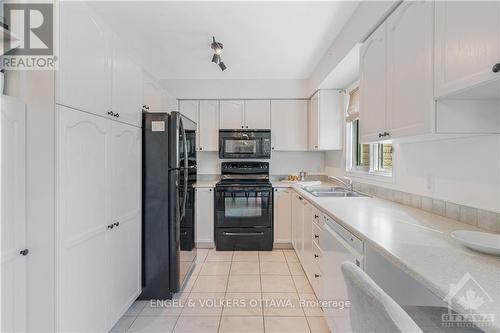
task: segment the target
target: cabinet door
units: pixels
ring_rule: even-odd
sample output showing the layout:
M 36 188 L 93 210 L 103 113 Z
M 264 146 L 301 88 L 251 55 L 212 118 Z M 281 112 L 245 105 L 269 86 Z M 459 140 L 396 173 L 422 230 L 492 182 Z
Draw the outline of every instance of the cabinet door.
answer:
M 196 100 L 180 100 L 179 103 L 179 112 L 196 123 L 197 124 L 196 143 L 196 150 L 201 150 L 200 130 L 199 111 L 200 106 L 200 102 Z
M 121 41 L 116 38 L 116 36 L 113 40 L 112 79 L 112 109 L 117 119 L 126 123 L 137 126 L 141 126 L 142 94 L 142 68 L 135 60 L 131 53 L 130 49 Z
M 110 168 L 110 178 L 111 192 L 110 203 L 111 213 L 107 224 L 114 224 L 113 228 L 107 230 L 108 277 L 108 325 L 112 326 L 120 317 L 137 296 L 141 288 L 141 256 L 141 223 L 140 207 L 141 197 L 141 130 L 136 127 L 112 121 L 109 151 L 111 155 Z
M 303 250 L 303 223 L 304 199 L 299 195 L 294 193 L 292 199 L 292 226 L 293 246 L 299 256 L 302 256 Z
M 361 143 L 370 142 L 380 140 L 379 134 L 387 131 L 386 112 L 386 23 L 383 23 L 365 42 L 360 51 L 360 139 Z
M 273 151 L 308 151 L 308 101 L 304 100 L 272 100 L 271 105 L 272 147 Z
M 1 96 L 1 133 L 1 151 L 1 207 L 1 263 L 0 276 L 2 293 L 1 298 L 1 332 L 23 332 L 27 331 L 26 322 L 27 305 L 26 298 L 26 289 L 27 257 L 20 254 L 20 251 L 26 248 L 26 178 L 25 174 L 26 162 L 26 155 L 25 128 L 26 124 L 25 111 L 25 106 L 6 96 Z
M 446 95 L 481 83 L 497 77 L 499 73 L 492 73 L 493 64 L 500 62 L 499 49 L 500 38 L 499 34 L 500 14 L 498 1 L 436 1 L 435 58 L 435 75 L 436 80 L 435 97 L 442 97 Z
M 244 110 L 245 108 L 245 128 L 250 129 L 271 129 L 270 101 L 271 100 L 246 100 Z
M 309 146 L 309 150 L 319 150 L 319 132 L 318 134 L 319 129 L 318 125 L 319 119 L 319 105 L 318 101 L 319 97 L 319 92 L 316 92 L 311 98 L 309 105 L 309 142 L 308 140 Z
M 199 151 L 218 151 L 219 123 L 219 101 L 200 101 L 199 124 Z
M 195 200 L 196 204 L 196 222 L 195 220 L 196 227 L 195 232 L 196 242 L 197 246 L 202 245 L 202 247 L 213 246 L 214 242 L 214 195 L 213 188 L 196 188 L 196 196 Z
M 291 204 L 291 199 L 292 195 L 290 190 L 285 188 L 275 188 L 274 191 L 274 243 L 287 243 L 287 244 L 292 242 L 292 226 L 291 215 L 292 211 Z
M 243 101 L 237 100 L 229 101 L 231 100 L 220 101 L 220 129 L 240 129 L 244 128 L 244 106 Z
M 392 138 L 431 133 L 434 127 L 434 115 L 435 107 L 433 87 L 433 71 L 434 1 L 409 1 L 400 5 L 387 21 L 387 53 L 388 75 L 387 84 L 388 88 L 387 111 L 388 126 Z
M 308 276 L 312 281 L 313 277 L 313 265 L 312 236 L 313 238 L 312 231 L 313 209 L 311 204 L 304 199 L 303 218 L 303 230 L 302 234 L 303 244 L 303 255 L 302 257 L 303 261 L 303 265 Z
M 86 4 L 82 2 L 60 2 L 60 50 L 59 69 L 57 73 L 57 88 L 56 103 L 99 115 L 105 115 L 111 109 L 110 75 L 111 49 L 111 34 Z
M 106 320 L 107 296 L 108 292 L 106 280 L 107 265 L 106 258 L 106 226 L 109 219 L 109 178 L 107 174 L 109 162 L 109 127 L 110 121 L 101 117 L 60 106 L 57 109 L 57 129 L 58 136 L 56 140 L 57 194 L 57 206 L 56 229 L 58 273 L 57 298 L 57 331 L 103 332 L 107 329 Z

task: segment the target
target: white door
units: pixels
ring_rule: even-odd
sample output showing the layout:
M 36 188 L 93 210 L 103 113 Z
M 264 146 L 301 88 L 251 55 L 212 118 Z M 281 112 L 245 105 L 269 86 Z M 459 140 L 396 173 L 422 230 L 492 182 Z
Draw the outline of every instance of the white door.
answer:
M 308 100 L 272 100 L 271 103 L 272 151 L 308 151 Z
M 107 225 L 113 225 L 113 227 L 107 230 L 108 288 L 108 325 L 112 325 L 117 321 L 139 294 L 141 287 L 141 257 L 141 217 L 140 213 L 141 193 L 141 129 L 133 126 L 112 121 L 110 134 L 109 150 L 111 154 L 110 173 L 111 196 L 109 205 L 111 212 Z
M 27 253 L 22 251 L 26 249 L 26 178 L 25 174 L 26 164 L 26 149 L 25 134 L 26 118 L 24 105 L 9 97 L 1 96 L 1 153 L 0 157 L 1 171 L 1 254 L 1 321 L 0 332 L 26 332 L 27 300 L 26 276 L 27 272 Z
M 393 138 L 432 133 L 434 126 L 434 116 L 435 107 L 433 85 L 434 6 L 434 1 L 409 1 L 400 5 L 387 21 L 387 57 L 388 73 L 387 84 L 388 88 L 387 111 L 388 126 L 390 130 L 391 138 Z
M 309 105 L 309 150 L 318 150 L 319 148 L 319 103 L 318 98 L 319 100 L 319 92 L 316 92 L 311 98 Z
M 204 247 L 213 246 L 214 242 L 214 188 L 196 188 L 196 196 L 195 200 L 196 206 L 195 234 L 197 247 Z
M 107 265 L 106 260 L 106 227 L 110 211 L 108 175 L 107 174 L 110 156 L 109 141 L 110 121 L 104 118 L 64 107 L 58 106 L 57 111 L 56 166 L 57 170 L 56 179 L 57 205 L 56 228 L 57 250 L 56 261 L 58 265 L 57 280 L 57 330 L 64 332 L 74 331 L 87 332 L 102 332 L 106 330 L 106 307 L 108 290 L 106 280 Z
M 219 122 L 219 102 L 211 100 L 210 101 L 200 101 L 199 124 L 199 151 L 218 151 Z
M 111 50 L 111 35 L 105 26 L 84 2 L 75 2 L 61 1 L 60 6 L 60 48 L 59 69 L 57 73 L 57 84 L 56 103 L 104 116 L 111 108 L 110 74 Z
M 498 1 L 436 1 L 435 70 L 436 80 L 435 97 L 441 97 L 456 91 L 482 83 L 491 79 L 498 78 L 499 74 L 492 71 L 492 67 L 500 61 L 499 49 L 500 40 L 499 17 L 500 13 Z
M 245 128 L 250 129 L 270 129 L 271 127 L 270 102 L 270 100 L 246 100 L 244 105 L 245 113 Z
M 112 97 L 112 110 L 116 119 L 135 126 L 141 126 L 142 94 L 142 69 L 135 60 L 131 53 L 130 49 L 121 41 L 114 37 L 113 42 L 112 75 L 111 85 Z
M 381 139 L 381 134 L 388 131 L 386 119 L 386 23 L 384 22 L 365 42 L 360 51 L 360 130 L 360 139 L 361 143 L 376 141 Z M 390 138 L 385 135 L 384 139 Z
M 220 129 L 244 129 L 244 106 L 243 101 L 239 100 L 223 100 L 219 102 L 220 108 Z
M 292 194 L 290 189 L 284 188 L 274 188 L 274 243 L 287 244 L 292 243 L 292 213 L 291 202 Z

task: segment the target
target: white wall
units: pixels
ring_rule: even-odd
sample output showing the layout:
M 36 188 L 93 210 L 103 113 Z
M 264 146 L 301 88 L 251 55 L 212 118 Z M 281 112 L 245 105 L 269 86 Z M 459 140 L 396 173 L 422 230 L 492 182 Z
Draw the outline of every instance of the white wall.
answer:
M 427 196 L 460 204 L 493 211 L 500 212 L 500 135 L 489 135 L 413 143 L 394 144 L 393 178 L 392 182 L 377 181 L 372 178 L 351 177 L 355 180 L 415 194 Z M 326 173 L 336 175 L 343 174 L 345 169 L 345 158 L 339 153 L 331 152 L 326 155 Z
M 160 80 L 160 84 L 172 95 L 179 99 L 217 99 L 240 98 L 308 98 L 310 94 L 308 92 L 307 80 L 247 80 L 243 79 L 212 80 L 207 79 L 205 80 Z
M 325 169 L 325 154 L 321 152 L 273 152 L 271 160 L 266 160 L 270 162 L 270 174 L 275 175 L 298 174 L 298 172 L 303 170 L 310 174 L 322 174 Z M 218 152 L 198 152 L 198 174 L 220 174 L 220 167 L 222 160 L 218 159 Z

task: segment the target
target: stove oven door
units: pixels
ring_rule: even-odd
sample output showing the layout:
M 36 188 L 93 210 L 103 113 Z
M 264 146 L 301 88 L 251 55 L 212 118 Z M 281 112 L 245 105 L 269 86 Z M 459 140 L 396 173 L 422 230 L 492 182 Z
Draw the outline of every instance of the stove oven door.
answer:
M 273 212 L 272 203 L 272 187 L 262 186 L 218 186 L 216 189 L 215 199 L 216 217 L 215 215 L 216 227 L 223 228 L 233 227 L 236 228 L 261 227 L 272 227 L 272 216 Z

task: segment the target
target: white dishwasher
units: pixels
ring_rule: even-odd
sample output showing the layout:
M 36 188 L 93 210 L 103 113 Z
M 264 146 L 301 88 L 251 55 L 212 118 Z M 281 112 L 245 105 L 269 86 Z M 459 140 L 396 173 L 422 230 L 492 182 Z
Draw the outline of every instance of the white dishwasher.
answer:
M 349 313 L 347 288 L 341 270 L 341 264 L 346 261 L 352 262 L 363 269 L 364 265 L 363 259 L 364 251 L 364 245 L 362 241 L 332 219 L 327 218 L 324 227 L 325 232 L 323 237 L 322 246 L 323 255 L 320 264 L 323 277 L 323 300 L 325 301 L 323 309 L 328 326 L 333 333 L 345 333 L 352 332 L 350 322 Z

